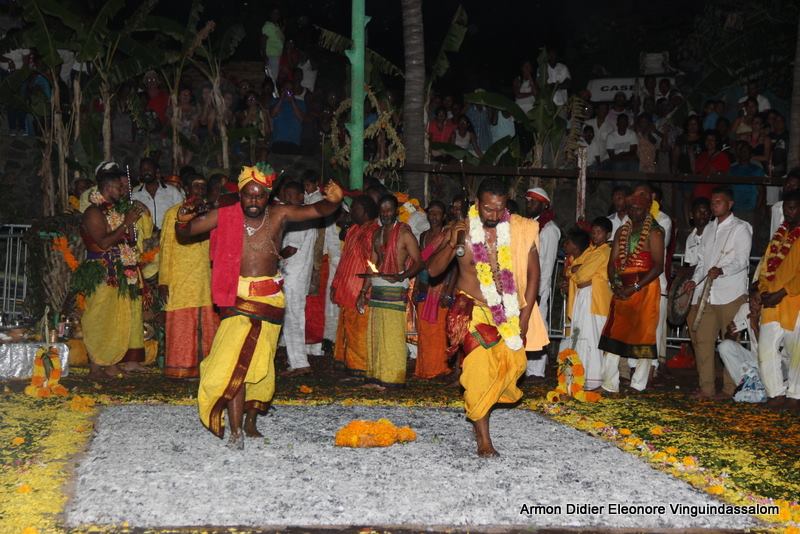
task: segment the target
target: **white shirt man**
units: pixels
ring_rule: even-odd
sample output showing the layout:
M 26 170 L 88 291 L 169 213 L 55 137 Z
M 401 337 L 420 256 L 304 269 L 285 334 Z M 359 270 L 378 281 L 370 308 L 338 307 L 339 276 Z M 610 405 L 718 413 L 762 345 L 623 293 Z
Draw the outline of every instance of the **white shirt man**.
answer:
M 759 94 L 755 97 L 758 103 L 758 109 L 759 113 L 770 110 L 771 108 L 771 103 L 769 99 L 761 94 Z M 738 100 L 738 104 L 743 104 L 749 99 L 749 95 L 745 95 Z
M 617 211 L 606 217 L 612 222 L 612 230 L 611 237 L 612 241 L 618 229 L 631 219 L 625 213 L 621 219 Z
M 684 263 L 689 266 L 694 266 L 698 263 L 701 238 L 703 236 L 698 236 L 697 232 L 697 228 L 693 228 L 691 232 L 687 237 L 684 250 Z
M 335 272 L 338 266 L 341 254 L 341 243 L 339 239 L 339 229 L 335 222 L 331 219 L 325 227 L 323 235 L 324 241 L 322 253 L 328 257 L 328 275 L 325 290 L 325 317 L 323 338 L 331 341 L 335 341 L 339 315 L 339 307 L 330 300 L 330 290 Z M 321 201 L 324 197 L 318 189 L 310 193 L 304 193 L 304 204 L 308 205 Z M 316 343 L 307 346 L 307 353 L 314 355 L 323 355 L 322 344 Z
M 744 303 L 736 315 L 729 330 L 733 333 L 748 331 L 749 348 L 745 347 L 740 343 L 731 339 L 724 339 L 718 346 L 718 352 L 723 363 L 734 384 L 739 386 L 747 373 L 758 372 L 758 339 L 749 317 L 750 309 L 749 303 Z M 766 395 L 762 393 L 764 400 Z
M 549 332 L 549 307 L 552 288 L 552 277 L 557 257 L 558 245 L 561 236 L 561 232 L 554 220 L 549 220 L 539 227 L 539 245 L 540 277 L 538 293 L 539 297 L 539 309 L 548 332 Z M 546 357 L 542 357 L 536 360 L 528 360 L 527 375 L 531 376 L 544 377 L 546 362 Z M 531 188 L 526 194 L 527 198 L 545 204 L 545 210 L 549 209 L 550 199 L 546 191 L 541 188 Z M 536 216 L 535 220 L 540 221 L 541 214 Z
M 621 135 L 616 127 L 606 138 L 606 147 L 608 151 L 613 151 L 614 155 L 625 153 L 630 151 L 631 146 L 638 145 L 638 138 L 635 132 L 630 128 L 625 129 L 627 130 Z
M 579 145 L 587 148 L 587 165 L 589 166 L 596 165 L 609 159 L 605 144 L 604 142 L 595 135 L 591 143 L 587 143 L 583 138 L 579 141 Z
M 571 78 L 568 67 L 562 63 L 557 63 L 553 66 L 547 65 L 547 84 L 560 84 Z M 566 104 L 568 99 L 568 93 L 566 89 L 559 89 L 554 92 L 553 101 L 558 107 Z
M 616 125 L 606 117 L 602 124 L 598 126 L 598 119 L 596 118 L 589 119 L 584 122 L 584 126 L 592 126 L 595 134 L 595 139 L 599 139 L 605 147 L 606 141 L 609 134 L 616 130 Z
M 286 300 L 284 325 L 282 333 L 283 341 L 286 347 L 289 366 L 289 372 L 301 370 L 311 370 L 307 354 L 305 318 L 306 302 L 312 271 L 314 251 L 318 229 L 313 225 L 306 224 L 302 226 L 289 227 L 283 238 L 282 250 L 291 247 L 296 250 L 290 257 L 281 260 L 280 267 L 285 280 L 284 291 Z
M 667 346 L 667 327 L 666 322 L 668 302 L 667 293 L 668 283 L 665 269 L 659 277 L 661 296 L 659 312 L 659 323 L 657 329 L 657 347 L 660 361 L 664 361 L 666 357 Z M 666 251 L 667 251 L 671 242 L 672 224 L 671 217 L 660 210 L 656 217 L 656 222 L 660 225 L 664 232 L 664 255 L 665 267 L 668 260 Z
M 773 236 L 784 220 L 783 207 L 783 200 L 773 203 L 771 209 L 770 232 L 770 238 Z
M 698 260 L 692 280 L 695 286 L 688 324 L 699 324 L 692 336 L 697 361 L 700 389 L 698 398 L 711 398 L 716 397 L 714 351 L 718 333 L 725 330 L 746 299 L 748 282 L 749 257 L 752 241 L 752 226 L 732 214 L 733 198 L 731 190 L 715 189 L 711 199 L 711 210 L 715 219 L 707 225 L 701 238 Z M 736 385 L 726 371 L 724 378 L 723 394 L 728 397 L 732 395 Z M 698 319 L 700 298 L 706 285 L 712 283 L 704 312 Z
M 149 192 L 145 189 L 145 183 L 135 187 L 132 193 L 132 199 L 142 202 L 149 210 L 155 226 L 160 229 L 162 225 L 166 211 L 173 206 L 184 201 L 185 197 L 183 193 L 178 189 L 170 184 L 160 182 L 154 196 L 151 196 Z

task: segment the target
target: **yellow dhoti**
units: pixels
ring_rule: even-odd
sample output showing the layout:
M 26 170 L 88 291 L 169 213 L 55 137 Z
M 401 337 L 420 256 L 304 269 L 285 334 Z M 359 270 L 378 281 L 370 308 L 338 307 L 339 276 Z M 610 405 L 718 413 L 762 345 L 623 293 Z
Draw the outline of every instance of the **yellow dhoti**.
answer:
M 198 409 L 202 423 L 213 433 L 222 439 L 224 433 L 223 412 L 228 402 L 235 397 L 241 387 L 245 387 L 245 409 L 265 410 L 274 393 L 275 385 L 274 356 L 281 327 L 285 302 L 283 292 L 279 290 L 268 296 L 253 295 L 252 284 L 271 280 L 271 277 L 239 277 L 236 306 L 222 310 L 223 319 L 217 331 L 209 356 L 203 360 L 200 366 L 200 381 L 198 395 Z
M 119 295 L 119 288 L 102 283 L 98 285 L 93 294 L 86 299 L 86 308 L 81 318 L 81 325 L 84 341 L 90 360 L 99 366 L 110 366 L 123 361 L 144 361 L 144 339 L 141 298 L 133 299 Z
M 399 385 L 405 383 L 407 362 L 406 331 L 406 307 L 405 303 L 407 288 L 403 287 L 387 287 L 373 286 L 369 306 L 369 324 L 367 332 L 367 342 L 368 352 L 366 370 L 367 378 L 375 379 L 382 383 Z
M 497 333 L 490 309 L 474 300 L 469 325 L 469 333 L 463 337 L 462 347 L 465 354 L 460 382 L 464 390 L 464 399 L 467 418 L 473 421 L 483 419 L 496 403 L 513 403 L 519 400 L 523 393 L 515 384 L 526 369 L 527 361 L 525 349 L 511 350 Z M 473 299 L 462 293 L 457 297 L 460 302 Z M 454 307 L 457 313 L 459 302 Z

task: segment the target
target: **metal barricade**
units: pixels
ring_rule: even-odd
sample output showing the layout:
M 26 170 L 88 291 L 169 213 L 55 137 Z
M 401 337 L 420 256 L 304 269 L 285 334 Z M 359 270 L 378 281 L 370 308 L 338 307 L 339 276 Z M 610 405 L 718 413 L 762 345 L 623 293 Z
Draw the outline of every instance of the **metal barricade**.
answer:
M 557 286 L 563 270 L 564 260 L 559 258 L 555 266 L 552 279 L 550 305 L 548 312 L 549 336 L 551 340 L 559 340 L 564 338 L 568 324 L 566 316 L 566 297 Z M 687 325 L 675 326 L 668 324 L 667 337 L 667 349 L 679 349 L 681 344 L 690 341 Z M 673 270 L 684 265 L 684 254 L 673 254 Z M 751 279 L 760 260 L 760 257 L 750 257 L 749 279 Z
M 23 241 L 23 237 L 30 227 L 29 225 L 2 225 L 0 229 L 0 266 L 2 266 L 2 273 L 0 279 L 0 309 L 3 317 L 10 321 L 21 318 L 23 310 L 23 305 L 27 292 L 27 284 L 26 265 L 28 257 L 27 244 Z

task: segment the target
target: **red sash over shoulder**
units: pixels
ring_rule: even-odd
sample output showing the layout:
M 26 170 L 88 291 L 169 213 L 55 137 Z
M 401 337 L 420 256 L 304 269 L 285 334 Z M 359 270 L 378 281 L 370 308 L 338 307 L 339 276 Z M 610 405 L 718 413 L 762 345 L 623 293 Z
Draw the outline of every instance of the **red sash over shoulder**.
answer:
M 211 232 L 210 241 L 210 255 L 212 263 L 212 278 L 211 285 L 213 302 L 220 308 L 235 306 L 236 300 L 243 243 L 243 228 L 244 216 L 240 204 L 236 203 L 218 209 L 218 226 Z
M 406 267 L 398 265 L 397 250 L 397 246 L 400 235 L 405 230 L 411 232 L 410 228 L 407 224 L 400 222 L 396 222 L 392 229 L 387 243 L 382 248 L 382 254 L 383 260 L 379 268 L 379 272 L 394 274 L 398 273 Z M 409 257 L 407 264 L 411 261 Z

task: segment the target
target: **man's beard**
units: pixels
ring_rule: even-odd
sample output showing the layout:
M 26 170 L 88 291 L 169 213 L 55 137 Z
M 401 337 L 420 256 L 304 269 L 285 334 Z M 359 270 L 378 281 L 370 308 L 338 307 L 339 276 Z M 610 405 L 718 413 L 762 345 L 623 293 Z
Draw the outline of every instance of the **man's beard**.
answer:
M 382 217 L 381 216 L 380 221 L 383 226 L 388 226 L 393 224 L 394 223 L 396 219 L 393 217 Z
M 487 228 L 494 228 L 498 225 L 500 221 L 494 220 L 492 221 L 483 221 L 483 226 Z
M 256 206 L 249 206 L 244 209 L 245 215 L 252 218 L 255 218 L 263 215 L 264 209 L 260 207 Z

